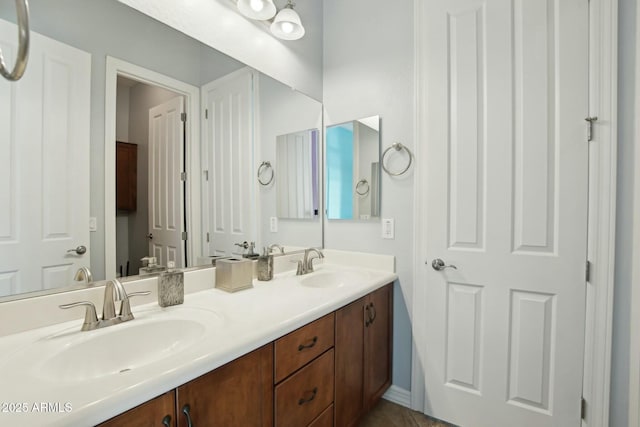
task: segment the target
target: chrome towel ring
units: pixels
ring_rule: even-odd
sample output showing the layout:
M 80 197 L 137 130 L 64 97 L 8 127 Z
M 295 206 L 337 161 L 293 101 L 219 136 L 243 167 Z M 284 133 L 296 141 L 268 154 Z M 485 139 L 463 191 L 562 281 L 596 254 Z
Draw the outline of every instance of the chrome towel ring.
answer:
M 402 175 L 408 171 L 412 164 L 413 158 L 413 153 L 409 149 L 409 148 L 398 142 L 393 144 L 384 151 L 382 155 L 382 160 L 381 164 L 384 171 L 388 174 L 392 176 L 398 176 Z M 385 158 L 388 152 L 393 149 L 396 151 L 404 150 L 408 154 L 409 158 L 408 162 L 405 168 L 398 172 L 393 172 L 388 169 L 385 164 Z
M 19 80 L 25 72 L 28 60 L 29 44 L 29 17 L 28 0 L 15 0 L 18 26 L 18 34 L 19 42 L 17 56 L 13 70 L 9 71 L 0 50 L 0 74 L 8 80 L 13 81 Z
M 370 189 L 370 185 L 366 179 L 362 179 L 357 182 L 355 189 L 355 191 L 358 195 L 362 196 L 366 196 L 369 193 Z
M 269 161 L 263 161 L 258 168 L 257 175 L 258 180 L 261 185 L 266 186 L 272 183 L 275 175 L 273 167 Z M 269 178 L 265 180 L 262 175 L 268 171 L 270 171 Z

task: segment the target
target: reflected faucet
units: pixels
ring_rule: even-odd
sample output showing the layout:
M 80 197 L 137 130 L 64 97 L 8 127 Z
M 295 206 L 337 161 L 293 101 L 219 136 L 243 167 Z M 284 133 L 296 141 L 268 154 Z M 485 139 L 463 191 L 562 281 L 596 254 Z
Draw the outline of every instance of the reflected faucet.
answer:
M 280 252 L 280 254 L 284 254 L 285 253 L 284 248 L 280 245 L 276 243 L 272 244 L 268 247 L 268 252 L 271 253 L 275 250 L 273 249 L 278 249 Z
M 77 270 L 77 271 L 74 277 L 74 281 L 84 282 L 88 284 L 92 283 L 93 281 L 92 274 L 88 267 L 82 267 Z
M 313 272 L 313 259 L 320 259 L 324 258 L 324 255 L 320 249 L 316 248 L 309 248 L 305 249 L 304 256 L 303 260 L 298 262 L 298 266 L 297 270 L 296 275 L 302 275 L 307 274 Z M 313 255 L 315 252 L 316 256 Z

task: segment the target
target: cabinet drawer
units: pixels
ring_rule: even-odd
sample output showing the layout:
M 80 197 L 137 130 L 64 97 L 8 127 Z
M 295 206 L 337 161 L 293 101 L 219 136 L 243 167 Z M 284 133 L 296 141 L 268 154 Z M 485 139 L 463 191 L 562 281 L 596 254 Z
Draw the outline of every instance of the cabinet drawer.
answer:
M 334 313 L 331 313 L 279 339 L 275 343 L 275 382 L 278 383 L 304 365 L 334 345 Z
M 306 426 L 319 415 L 332 403 L 334 394 L 334 350 L 331 349 L 276 387 L 275 392 L 275 426 L 280 427 L 295 427 Z
M 334 425 L 333 421 L 334 415 L 334 406 L 332 405 L 328 408 L 307 427 L 333 427 Z

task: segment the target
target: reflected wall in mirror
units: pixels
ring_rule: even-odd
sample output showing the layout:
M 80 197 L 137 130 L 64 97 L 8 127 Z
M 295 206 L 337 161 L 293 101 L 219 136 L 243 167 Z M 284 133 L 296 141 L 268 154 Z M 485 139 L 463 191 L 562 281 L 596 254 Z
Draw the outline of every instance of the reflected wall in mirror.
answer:
M 149 157 L 144 143 L 149 130 L 149 113 L 137 108 L 136 93 L 144 88 L 137 81 L 121 81 L 117 91 L 114 83 L 114 120 L 108 123 L 105 109 L 107 57 L 117 58 L 193 87 L 200 93 L 203 86 L 245 68 L 244 64 L 114 0 L 91 2 L 80 0 L 30 0 L 32 39 L 30 65 L 19 83 L 0 82 L 0 134 L 0 201 L 0 236 L 0 297 L 50 289 L 54 291 L 76 284 L 74 274 L 79 267 L 90 267 L 95 281 L 117 276 L 120 264 L 125 274 L 127 260 L 132 274 L 137 274 L 140 256 L 149 254 L 148 228 L 144 226 L 133 229 L 134 211 L 142 219 L 146 218 L 148 164 L 139 163 Z M 258 215 L 272 209 L 261 207 L 255 177 L 256 161 L 265 140 L 255 129 L 265 130 L 265 120 L 281 134 L 294 130 L 321 126 L 322 104 L 258 72 L 252 71 L 256 85 L 259 79 L 277 95 L 275 112 L 282 112 L 287 98 L 303 98 L 315 111 L 313 120 L 295 123 L 295 116 L 260 114 L 256 108 L 249 133 L 253 135 L 248 150 L 237 154 L 237 163 L 249 183 L 246 209 L 255 225 L 248 238 L 258 243 L 273 236 Z M 116 222 L 115 177 L 115 140 L 138 145 L 137 200 L 135 211 L 122 209 L 110 236 L 106 237 L 105 226 L 110 217 Z M 205 219 L 200 220 L 206 195 L 198 191 L 186 199 L 186 213 L 198 210 L 197 221 L 191 221 L 190 233 L 198 237 L 198 246 L 188 254 L 188 267 L 207 253 Z M 188 180 L 204 182 L 204 171 L 214 173 L 200 151 L 201 137 L 198 133 L 187 134 L 187 143 L 195 141 L 197 150 L 188 149 L 184 159 Z M 13 64 L 17 39 L 14 8 L 0 8 L 0 23 L 9 29 L 0 33 L 0 45 L 7 61 Z M 187 122 L 196 122 L 195 128 L 200 129 L 202 119 L 200 105 L 186 102 Z M 114 157 L 111 164 L 105 157 L 105 136 L 112 125 Z M 45 241 L 50 245 L 33 248 L 16 240 L 15 236 L 31 236 L 34 241 Z M 113 210 L 105 213 L 105 194 L 109 185 L 114 188 Z M 29 114 L 10 114 L 15 102 L 29 106 Z M 268 98 L 260 93 L 260 111 L 269 111 Z M 104 269 L 107 253 L 114 259 L 115 268 Z M 25 97 L 25 85 L 31 80 L 39 91 L 28 89 L 30 98 Z M 48 55 L 37 55 L 38 50 L 45 50 L 55 61 L 40 63 Z M 26 171 L 40 170 L 44 176 L 29 178 Z M 58 61 L 61 50 L 70 58 L 65 65 Z M 317 229 L 309 232 L 314 237 L 321 234 L 321 223 L 316 223 Z M 116 263 L 116 228 L 121 249 Z M 33 117 L 41 117 L 44 121 L 35 127 Z M 35 74 L 38 70 L 50 73 L 44 76 Z M 77 235 L 70 229 L 72 225 L 80 230 Z M 279 243 L 288 244 L 286 240 L 278 238 Z M 104 182 L 109 175 L 114 182 Z
M 380 154 L 379 115 L 365 118 L 326 127 L 326 210 L 328 219 L 344 219 L 367 220 L 379 217 L 380 213 Z
M 278 168 L 276 179 L 277 217 L 288 219 L 308 219 L 317 217 L 319 210 L 318 155 L 319 133 L 317 129 L 303 131 L 280 135 L 276 139 L 276 164 Z

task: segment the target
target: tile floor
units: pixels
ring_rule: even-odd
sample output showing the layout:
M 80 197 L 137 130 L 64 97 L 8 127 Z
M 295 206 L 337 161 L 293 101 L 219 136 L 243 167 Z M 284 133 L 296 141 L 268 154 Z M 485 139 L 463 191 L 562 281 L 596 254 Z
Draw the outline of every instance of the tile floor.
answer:
M 433 419 L 419 412 L 414 411 L 383 399 L 375 407 L 362 422 L 359 427 L 456 427 L 451 424 Z

